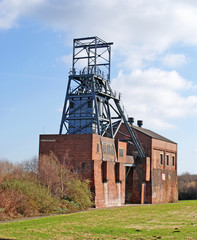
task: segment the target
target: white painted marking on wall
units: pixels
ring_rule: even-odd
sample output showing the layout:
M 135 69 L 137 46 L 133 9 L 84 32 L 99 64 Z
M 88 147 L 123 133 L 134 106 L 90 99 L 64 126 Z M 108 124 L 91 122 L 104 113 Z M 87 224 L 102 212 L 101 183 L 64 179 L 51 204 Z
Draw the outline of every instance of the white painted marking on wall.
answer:
M 165 180 L 165 173 L 162 173 L 162 180 L 166 181 Z
M 156 198 L 157 195 L 155 191 L 152 196 L 154 198 Z
M 118 206 L 121 206 L 121 184 L 119 183 L 117 183 L 118 191 Z
M 104 194 L 105 200 L 105 204 L 108 208 L 109 203 L 108 198 L 108 186 L 107 182 L 105 183 L 104 184 Z

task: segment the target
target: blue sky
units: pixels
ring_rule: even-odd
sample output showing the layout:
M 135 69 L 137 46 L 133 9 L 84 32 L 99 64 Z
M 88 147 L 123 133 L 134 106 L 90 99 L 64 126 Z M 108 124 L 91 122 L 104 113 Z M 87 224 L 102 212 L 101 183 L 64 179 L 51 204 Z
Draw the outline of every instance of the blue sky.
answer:
M 144 121 L 144 126 L 178 143 L 178 173 L 188 172 L 197 174 L 197 59 L 197 2 L 193 0 L 161 0 L 157 1 L 151 0 L 83 0 L 28 0 L 0 0 L 0 124 L 0 159 L 7 159 L 13 162 L 17 162 L 29 159 L 38 154 L 39 134 L 58 134 L 61 117 L 61 110 L 64 102 L 68 73 L 71 67 L 72 39 L 81 37 L 98 36 L 107 41 L 114 42 L 112 56 L 112 70 L 111 77 L 112 87 L 122 93 L 122 100 L 128 115 Z

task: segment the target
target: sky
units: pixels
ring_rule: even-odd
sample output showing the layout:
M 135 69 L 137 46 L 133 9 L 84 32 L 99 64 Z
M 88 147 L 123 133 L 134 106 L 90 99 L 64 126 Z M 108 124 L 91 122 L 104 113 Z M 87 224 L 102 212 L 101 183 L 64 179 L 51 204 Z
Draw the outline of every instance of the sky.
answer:
M 139 119 L 143 121 L 143 127 L 154 131 L 170 139 L 178 144 L 178 175 L 187 172 L 197 175 L 197 45 L 197 1 L 193 0 L 77 0 L 0 0 L 0 159 L 6 159 L 12 162 L 18 162 L 30 159 L 38 155 L 39 147 L 39 134 L 58 134 L 69 72 L 71 67 L 72 49 L 73 38 L 97 36 L 108 42 L 113 42 L 112 50 L 111 83 L 113 89 L 121 92 L 123 105 L 128 115 L 135 118 L 135 124 Z

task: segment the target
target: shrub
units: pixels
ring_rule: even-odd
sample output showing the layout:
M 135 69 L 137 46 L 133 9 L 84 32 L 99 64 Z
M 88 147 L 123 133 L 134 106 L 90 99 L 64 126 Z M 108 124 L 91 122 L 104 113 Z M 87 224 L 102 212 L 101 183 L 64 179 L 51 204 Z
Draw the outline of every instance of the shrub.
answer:
M 6 216 L 13 218 L 15 217 L 28 216 L 34 216 L 38 215 L 38 211 L 35 206 L 34 202 L 29 199 L 26 195 L 21 193 L 18 191 L 11 189 L 6 189 L 8 190 L 1 191 L 0 194 L 0 204 L 2 211 L 3 214 L 1 218 L 6 218 Z
M 5 206 L 5 203 L 0 202 L 0 206 L 3 208 L 6 213 L 10 212 L 16 215 L 21 214 L 25 216 L 31 216 L 36 215 L 42 213 L 50 213 L 52 212 L 59 207 L 59 200 L 51 196 L 49 191 L 39 184 L 33 183 L 34 182 L 23 181 L 16 179 L 11 179 L 9 180 L 5 180 L 0 186 L 0 199 L 6 199 L 6 195 L 7 197 L 10 193 L 10 197 L 7 206 Z M 14 199 L 14 192 L 18 198 Z
M 64 197 L 66 199 L 70 201 L 75 203 L 76 208 L 81 209 L 86 209 L 92 206 L 93 204 L 91 200 L 92 196 L 91 192 L 89 188 L 89 181 L 87 180 L 83 181 L 78 179 L 70 179 L 66 184 L 66 193 Z
M 26 161 L 20 164 L 14 165 L 8 162 L 9 161 L 0 162 L 0 219 L 15 218 L 26 216 L 34 216 L 42 214 L 57 213 L 64 213 L 77 211 L 82 209 L 86 209 L 92 206 L 91 197 L 92 199 L 88 181 L 81 180 L 77 174 L 73 169 L 69 170 L 65 166 L 67 155 L 64 160 L 65 162 L 61 164 L 52 152 L 49 156 L 41 156 L 39 163 L 39 172 L 38 169 L 38 163 L 37 158 L 34 158 L 29 161 Z
M 58 161 L 55 157 L 55 156 L 51 154 L 49 155 L 42 155 L 44 156 L 40 157 L 39 164 L 38 178 L 41 184 L 45 186 L 52 194 L 56 196 L 60 196 L 62 191 L 62 178 L 61 169 L 58 163 Z
M 83 181 L 77 176 L 75 172 L 72 172 L 66 168 L 65 163 L 60 164 L 58 160 L 52 152 L 50 155 L 44 155 L 40 158 L 39 167 L 39 179 L 42 184 L 50 190 L 53 195 L 58 196 L 62 199 L 67 200 L 71 203 L 71 208 L 82 209 L 86 209 L 92 206 L 92 202 L 91 201 L 92 197 L 91 192 L 89 186 L 89 181 Z M 67 201 L 65 205 L 68 205 Z

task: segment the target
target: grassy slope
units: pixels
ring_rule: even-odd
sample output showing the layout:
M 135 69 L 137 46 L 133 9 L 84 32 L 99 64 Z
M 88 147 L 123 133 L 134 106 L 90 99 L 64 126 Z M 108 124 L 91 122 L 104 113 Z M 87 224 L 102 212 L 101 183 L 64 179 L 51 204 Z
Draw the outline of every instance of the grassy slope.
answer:
M 118 208 L 97 210 L 57 216 L 21 221 L 0 224 L 0 238 L 25 239 L 161 239 L 197 239 L 197 201 L 182 201 L 176 204 L 154 205 L 134 206 Z

